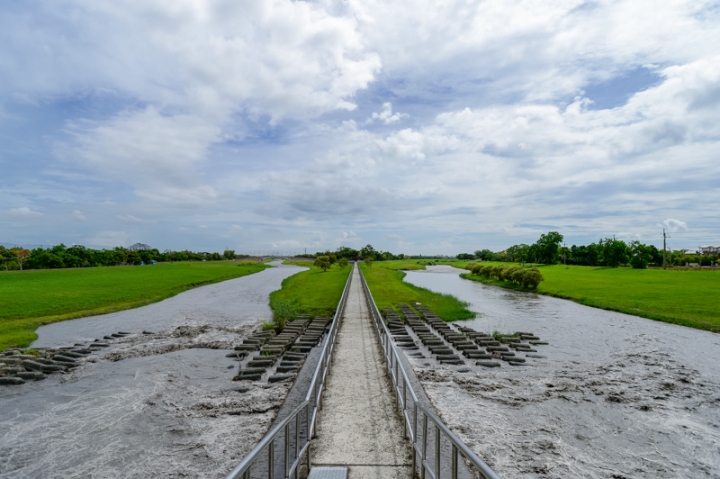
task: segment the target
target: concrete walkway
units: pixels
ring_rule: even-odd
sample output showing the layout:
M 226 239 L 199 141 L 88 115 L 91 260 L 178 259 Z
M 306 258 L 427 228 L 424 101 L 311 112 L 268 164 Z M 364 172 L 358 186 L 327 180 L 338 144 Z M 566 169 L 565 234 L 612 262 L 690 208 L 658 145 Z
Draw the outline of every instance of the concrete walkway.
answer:
M 378 339 L 371 323 L 370 315 L 365 301 L 359 272 L 355 269 L 353 275 L 346 306 L 338 334 L 317 425 L 317 439 L 313 440 L 312 466 L 348 466 L 348 479 L 410 479 L 412 458 L 410 445 L 404 436 L 404 427 L 397 411 L 391 385 Z

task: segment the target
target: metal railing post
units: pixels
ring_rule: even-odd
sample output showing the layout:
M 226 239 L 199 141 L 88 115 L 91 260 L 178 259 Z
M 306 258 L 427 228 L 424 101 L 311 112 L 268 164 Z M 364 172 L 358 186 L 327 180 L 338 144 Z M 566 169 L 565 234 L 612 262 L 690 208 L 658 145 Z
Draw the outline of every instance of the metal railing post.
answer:
M 452 479 L 457 479 L 458 475 L 458 452 L 457 448 L 453 443 L 452 448 L 452 470 L 451 474 Z
M 435 445 L 435 469 L 436 473 L 435 475 L 435 479 L 440 479 L 440 429 L 436 423 L 435 425 L 436 432 L 435 437 L 436 444 Z
M 427 454 L 427 425 L 428 419 L 427 415 L 423 412 L 423 442 L 421 462 L 420 466 L 421 468 L 421 479 L 425 479 L 425 468 L 424 463 L 426 462 Z
M 295 457 L 296 462 L 299 458 L 300 454 L 300 414 L 298 413 L 295 417 Z M 297 469 L 295 469 L 295 476 L 297 479 Z
M 274 479 L 274 438 L 270 443 L 269 445 L 268 456 L 268 479 Z
M 289 475 L 290 450 L 290 423 L 288 422 L 285 427 L 284 450 L 284 457 L 285 461 L 284 476 L 287 479 Z
M 311 414 L 310 405 L 308 402 L 307 411 L 307 428 L 308 444 L 311 441 L 310 433 L 311 427 Z M 309 473 L 311 466 L 311 457 L 309 444 L 308 445 L 307 450 L 306 456 L 307 468 Z

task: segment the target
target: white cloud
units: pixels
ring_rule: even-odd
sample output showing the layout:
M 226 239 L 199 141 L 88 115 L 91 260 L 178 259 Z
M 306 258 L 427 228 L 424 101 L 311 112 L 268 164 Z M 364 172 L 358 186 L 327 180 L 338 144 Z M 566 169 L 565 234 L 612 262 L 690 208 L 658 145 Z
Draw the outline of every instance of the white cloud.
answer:
M 346 231 L 348 232 L 343 232 L 342 237 L 345 239 L 354 238 L 358 236 L 357 234 L 352 231 Z
M 677 232 L 681 230 L 686 231 L 688 230 L 686 223 L 682 221 L 674 219 L 667 219 L 663 221 L 662 226 L 669 232 Z
M 22 219 L 30 219 L 37 218 L 43 216 L 43 214 L 38 212 L 34 211 L 27 207 L 21 207 L 19 208 L 14 208 L 9 210 L 10 215 L 15 218 Z
M 418 132 L 411 129 L 404 129 L 390 135 L 386 138 L 377 142 L 381 150 L 391 155 L 403 158 L 409 158 L 415 160 L 422 160 L 426 157 L 423 151 L 424 143 L 423 135 Z
M 85 215 L 82 212 L 78 210 L 74 210 L 73 213 L 73 217 L 78 221 L 83 222 L 87 219 Z
M 374 121 L 380 121 L 385 124 L 389 124 L 397 122 L 403 118 L 407 118 L 410 116 L 407 114 L 398 112 L 394 113 L 392 111 L 392 105 L 389 101 L 385 103 L 383 103 L 381 112 L 373 112 L 371 116 L 366 123 L 371 123 Z

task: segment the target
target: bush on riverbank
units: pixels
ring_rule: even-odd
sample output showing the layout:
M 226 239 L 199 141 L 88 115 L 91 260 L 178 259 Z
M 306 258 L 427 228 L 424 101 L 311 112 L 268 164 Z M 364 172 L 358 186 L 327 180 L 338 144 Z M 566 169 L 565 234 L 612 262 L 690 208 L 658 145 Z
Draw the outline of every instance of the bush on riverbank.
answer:
M 473 275 L 483 277 L 487 279 L 494 278 L 500 281 L 509 282 L 527 289 L 537 289 L 538 286 L 544 279 L 540 271 L 536 268 L 526 268 L 518 266 L 484 265 L 475 263 L 471 263 L 466 266 Z

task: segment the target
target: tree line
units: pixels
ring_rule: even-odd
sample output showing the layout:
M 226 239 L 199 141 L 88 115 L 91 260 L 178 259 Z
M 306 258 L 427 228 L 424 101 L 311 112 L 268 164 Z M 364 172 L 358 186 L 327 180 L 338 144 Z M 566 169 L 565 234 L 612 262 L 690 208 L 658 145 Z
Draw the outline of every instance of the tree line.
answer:
M 663 252 L 653 245 L 646 245 L 637 240 L 627 242 L 613 238 L 604 238 L 595 243 L 588 245 L 561 246 L 564 238 L 562 234 L 552 231 L 541 235 L 537 242 L 531 245 L 523 244 L 514 245 L 503 251 L 496 252 L 486 249 L 475 251 L 474 254 L 464 253 L 457 256 L 457 259 L 489 261 L 548 264 L 562 263 L 572 265 L 617 267 L 628 265 L 638 269 L 644 269 L 650 266 L 663 266 Z M 708 266 L 718 261 L 718 255 L 709 255 L 687 254 L 683 251 L 666 251 L 666 266 L 682 266 L 688 263 L 699 263 Z
M 314 255 L 298 255 L 302 257 L 318 258 L 322 256 L 327 256 L 333 265 L 338 260 L 343 258 L 349 261 L 355 261 L 359 260 L 370 261 L 381 261 L 403 259 L 407 257 L 403 254 L 396 255 L 386 251 L 378 251 L 371 245 L 369 244 L 359 250 L 354 249 L 346 246 L 342 246 L 333 251 L 318 252 Z
M 233 250 L 227 250 L 222 253 L 196 252 L 187 250 L 181 251 L 167 251 L 161 252 L 155 248 L 140 250 L 133 250 L 121 247 L 110 249 L 94 249 L 79 245 L 67 246 L 61 244 L 46 248 L 36 248 L 31 250 L 20 247 L 10 248 L 0 247 L 0 264 L 6 270 L 75 268 L 84 267 L 131 265 L 150 264 L 154 261 L 159 262 L 191 261 L 216 261 L 247 257 L 247 255 L 236 255 Z

